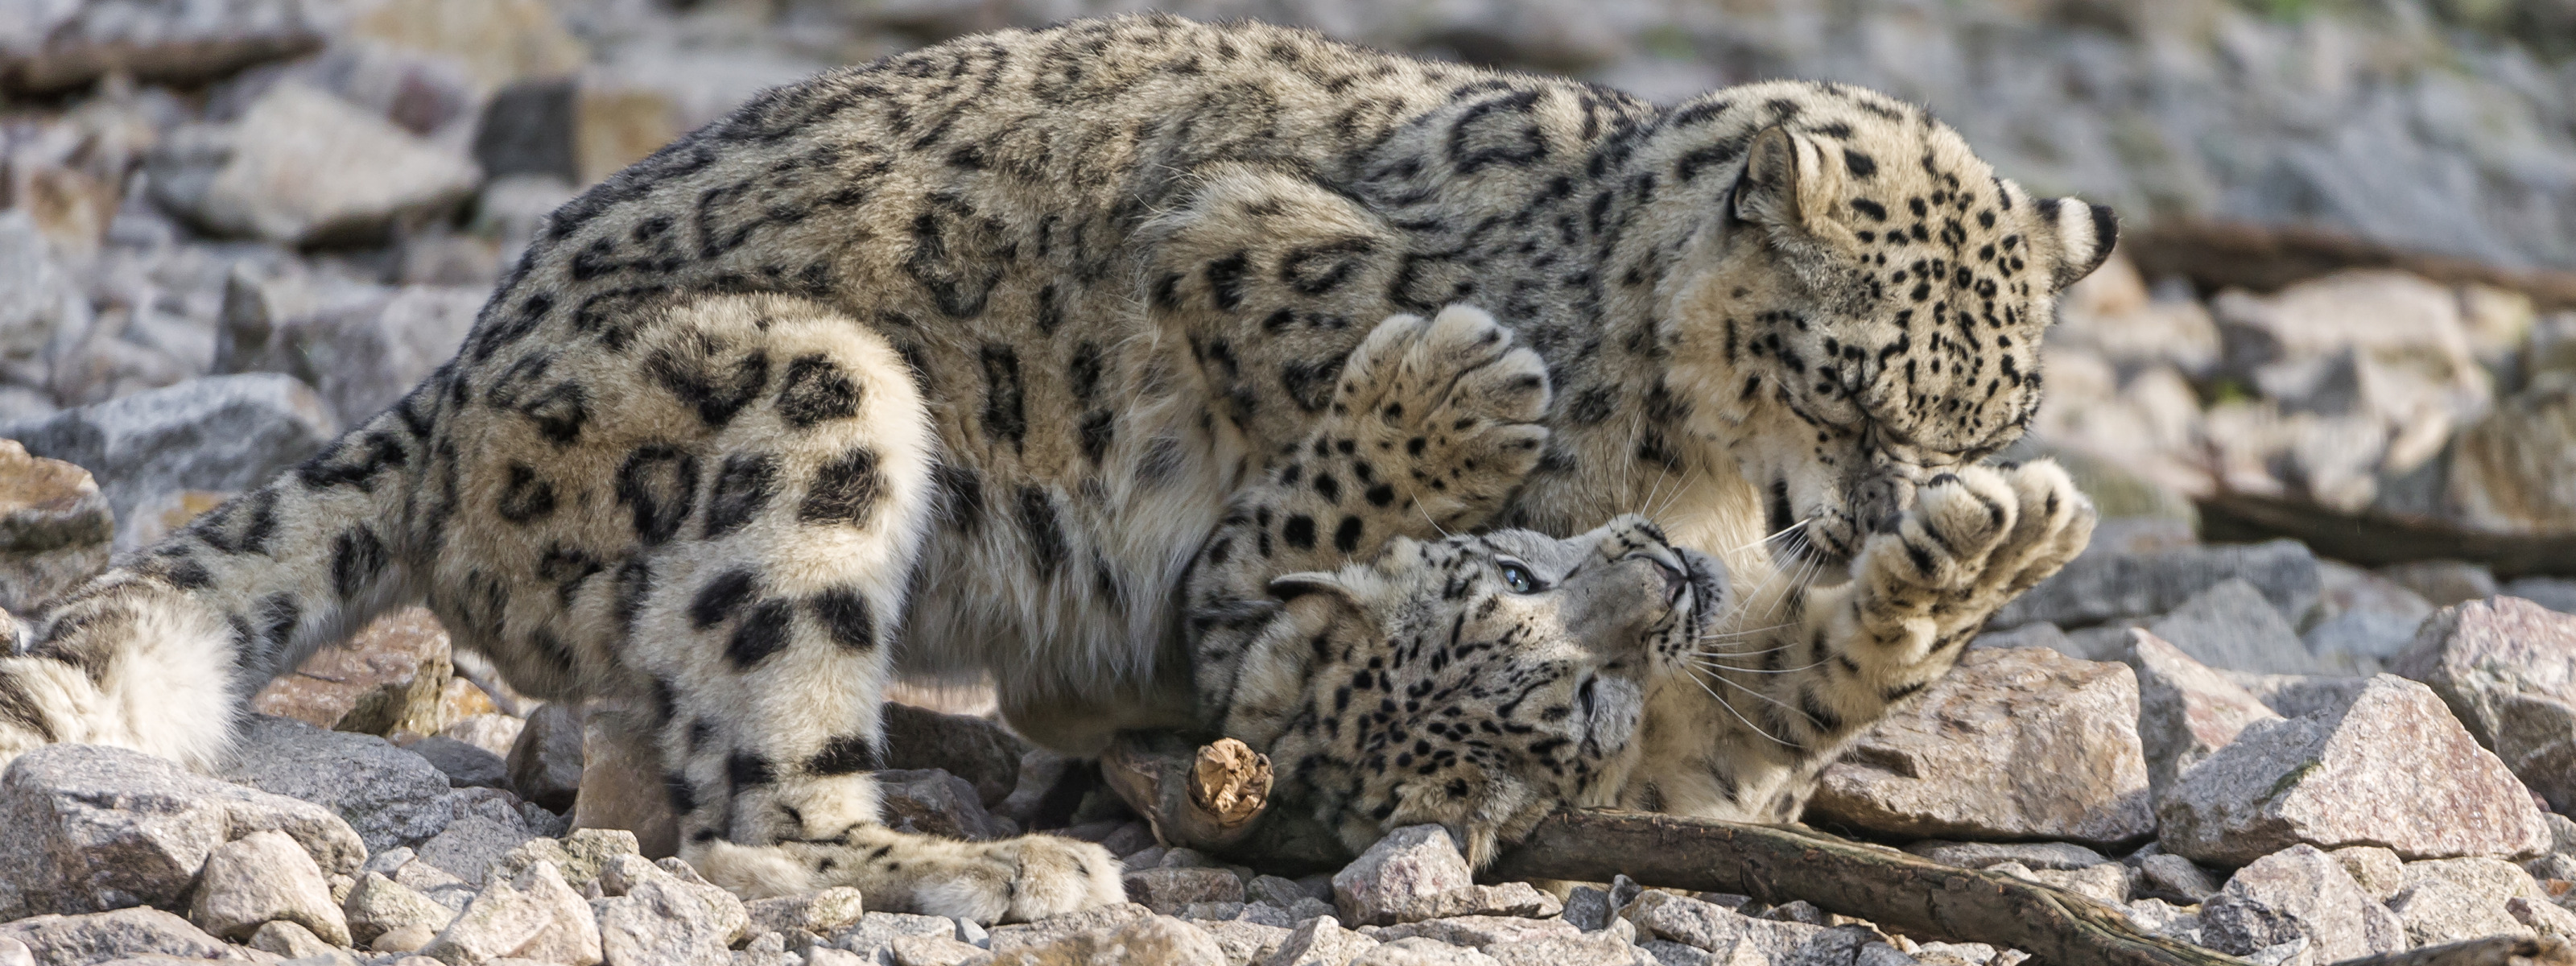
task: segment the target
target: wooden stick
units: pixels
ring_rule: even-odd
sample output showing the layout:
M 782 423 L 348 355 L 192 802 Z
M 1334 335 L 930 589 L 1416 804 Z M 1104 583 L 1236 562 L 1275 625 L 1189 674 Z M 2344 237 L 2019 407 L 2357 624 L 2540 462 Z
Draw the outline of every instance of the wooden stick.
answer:
M 1801 899 L 1827 910 L 1903 931 L 1955 938 L 2022 950 L 2047 963 L 2123 966 L 2241 966 L 2244 961 L 2138 931 L 2120 910 L 2087 897 L 2003 874 L 1947 866 L 1884 847 L 1855 843 L 1813 831 L 1645 813 L 1591 810 L 1552 815 L 1497 861 L 1492 873 L 1505 878 L 1545 878 L 1600 882 L 1620 873 L 1647 885 L 1748 895 L 1773 905 Z

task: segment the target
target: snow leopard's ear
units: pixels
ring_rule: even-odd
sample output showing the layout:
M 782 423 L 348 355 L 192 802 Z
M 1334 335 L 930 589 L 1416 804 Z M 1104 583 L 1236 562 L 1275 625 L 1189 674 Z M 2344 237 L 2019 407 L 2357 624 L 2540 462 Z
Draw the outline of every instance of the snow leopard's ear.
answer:
M 1777 124 L 1758 131 L 1747 148 L 1745 166 L 1732 194 L 1733 216 L 1739 220 L 1773 227 L 1811 231 L 1819 220 L 1829 217 L 1842 190 L 1845 175 L 1840 165 L 1829 163 L 1820 143 Z
M 2052 282 L 2054 288 L 2061 290 L 2086 277 L 2107 260 L 2118 240 L 2118 219 L 2109 207 L 2069 197 L 2041 199 L 2032 204 L 2036 215 L 2034 230 L 2039 247 L 2053 249 L 2056 261 Z

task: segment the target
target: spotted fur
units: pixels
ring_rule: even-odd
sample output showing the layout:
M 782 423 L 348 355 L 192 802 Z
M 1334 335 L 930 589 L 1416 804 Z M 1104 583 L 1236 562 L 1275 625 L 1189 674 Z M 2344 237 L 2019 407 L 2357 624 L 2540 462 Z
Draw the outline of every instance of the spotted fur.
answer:
M 1037 740 L 1083 752 L 1128 727 L 1279 728 L 1232 712 L 1299 608 L 1271 591 L 1272 578 L 1392 559 L 1431 575 L 1493 547 L 1404 544 L 1489 525 L 1581 534 L 1633 509 L 1724 564 L 1743 594 L 1693 659 L 1825 663 L 1650 682 L 1622 801 L 1697 813 L 1778 816 L 1869 711 L 1939 673 L 1987 613 L 2080 546 L 2091 512 L 2054 469 L 1972 466 L 2017 435 L 2040 398 L 2036 347 L 2056 290 L 2094 268 L 2115 234 L 2106 209 L 2024 194 L 1917 107 L 1839 84 L 1775 83 L 1724 89 L 1667 110 L 1593 85 L 1388 56 L 1277 28 L 1132 17 L 974 36 L 770 91 L 557 210 L 487 305 L 455 361 L 320 456 L 55 602 L 21 654 L 0 659 L 0 758 L 52 740 L 121 743 L 207 764 L 225 754 L 240 697 L 385 607 L 420 600 L 524 692 L 645 707 L 690 857 L 747 894 L 849 881 L 886 906 L 987 919 L 1024 919 L 1117 898 L 1117 870 L 1097 848 L 1043 836 L 965 844 L 891 833 L 875 821 L 878 706 L 890 675 L 994 677 L 1007 718 Z M 1323 739 L 1312 781 L 1360 817 L 1449 816 L 1357 746 Z M 1531 782 L 1523 803 L 1598 794 L 1609 770 L 1572 785 Z M 1473 837 L 1515 829 L 1519 807 L 1464 821 Z

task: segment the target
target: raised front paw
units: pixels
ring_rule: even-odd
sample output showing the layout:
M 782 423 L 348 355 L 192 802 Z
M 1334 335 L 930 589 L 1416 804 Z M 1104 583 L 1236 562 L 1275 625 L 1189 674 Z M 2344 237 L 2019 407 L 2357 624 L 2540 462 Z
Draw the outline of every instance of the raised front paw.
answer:
M 1891 531 L 1872 535 L 1854 566 L 1866 592 L 1858 615 L 1863 625 L 1880 635 L 1905 638 L 1926 651 L 1943 651 L 1977 629 L 1997 609 L 2024 590 L 2055 573 L 2085 547 L 2097 518 L 2093 505 L 2052 460 L 2012 466 L 1964 468 L 1932 478 L 1918 491 L 1916 502 Z
M 1513 346 L 1512 334 L 1481 309 L 1454 304 L 1428 319 L 1403 314 L 1385 319 L 1349 358 L 1332 405 L 1345 439 L 1356 448 L 1358 483 L 1370 503 L 1384 508 L 1399 499 L 1418 503 L 1421 512 L 1442 523 L 1461 516 L 1480 517 L 1498 506 L 1537 463 L 1548 431 L 1538 423 L 1551 398 L 1546 369 L 1537 352 Z

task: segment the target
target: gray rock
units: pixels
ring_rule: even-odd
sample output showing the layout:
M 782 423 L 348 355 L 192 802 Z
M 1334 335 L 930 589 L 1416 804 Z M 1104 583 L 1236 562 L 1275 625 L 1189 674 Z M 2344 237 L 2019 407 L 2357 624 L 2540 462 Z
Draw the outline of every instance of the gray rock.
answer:
M 1621 909 L 1618 916 L 1633 923 L 1640 939 L 1659 939 L 1681 943 L 1717 954 L 1716 962 L 1730 962 L 1729 957 L 1756 955 L 1756 962 L 1775 962 L 1792 954 L 1824 934 L 1828 930 L 1813 925 L 1748 917 L 1711 903 L 1658 891 L 1645 891 Z
M 2483 896 L 2444 879 L 2431 879 L 2406 887 L 2388 901 L 2386 908 L 2400 919 L 2410 940 L 2417 945 L 2436 945 L 2501 934 L 2528 934 L 2528 930 L 2504 909 L 2504 901 Z
M 2526 791 L 2492 754 L 2477 745 L 2427 687 L 2389 675 L 2378 675 L 2345 710 L 2249 725 L 2236 741 L 2188 771 L 2159 802 L 2160 841 L 2167 851 L 2213 865 L 2235 865 L 2301 842 L 2329 848 L 2361 844 L 2383 845 L 2412 858 L 2537 854 L 2549 845 L 2548 831 Z
M 1605 890 L 1587 885 L 1578 885 L 1573 888 L 1563 902 L 1562 918 L 1586 931 L 1596 931 L 1606 926 L 1612 919 L 1615 909 L 1611 906 L 1609 894 Z
M 2204 868 L 2178 855 L 2158 854 L 2141 860 L 2138 867 L 2143 887 L 2153 895 L 2175 899 L 2184 904 L 2196 904 L 2204 901 L 2221 889 L 2222 883 Z
M 2065 627 L 2081 627 L 2126 618 L 2145 618 L 2169 613 L 2207 589 L 2230 578 L 2245 578 L 2286 619 L 2294 621 L 2315 605 L 2321 585 L 2315 557 L 2304 545 L 2289 539 L 2258 544 L 2194 547 L 2153 553 L 2088 556 L 2079 559 L 1998 611 L 1988 626 L 2002 630 L 2044 620 Z
M 900 913 L 863 912 L 854 923 L 831 934 L 830 946 L 868 956 L 901 936 L 955 936 L 955 923 L 942 917 Z M 990 941 L 997 950 L 1026 940 L 1032 943 L 1044 942 L 1043 938 L 1032 938 L 1038 933 L 1060 927 L 1078 929 L 1074 924 L 1047 920 L 1040 923 L 1001 927 L 993 931 Z M 1083 922 L 1104 929 L 1152 914 L 1142 906 L 1128 904 L 1074 915 L 1088 915 L 1102 923 Z
M 257 832 L 214 849 L 204 865 L 189 908 L 189 919 L 213 935 L 242 942 L 270 921 L 293 922 L 335 946 L 350 945 L 350 929 L 318 867 L 297 842 L 278 831 Z
M 2545 894 L 2527 871 L 2512 863 L 2484 856 L 2403 863 L 2400 870 L 2398 894 L 2417 886 L 2436 881 L 2451 884 L 2485 904 L 2498 907 L 2511 898 L 2545 898 Z
M 2524 577 L 2506 584 L 2501 590 L 2502 595 L 2526 599 L 2559 613 L 2576 613 L 2576 580 L 2546 577 Z
M 2229 743 L 2251 722 L 2281 717 L 2252 694 L 2144 628 L 2128 631 L 2129 643 L 2122 660 L 2136 672 L 2139 691 L 2139 734 L 2152 788 L 2169 789 L 2180 773 Z
M 2274 673 L 2317 673 L 2328 667 L 2309 652 L 2291 624 L 2254 584 L 2241 578 L 2230 578 L 2213 585 L 2188 600 L 2170 614 L 2151 623 L 2149 630 L 2204 665 L 2235 670 Z
M 173 914 L 152 908 L 131 908 L 76 916 L 40 915 L 0 925 L 0 940 L 14 940 L 26 946 L 37 966 L 82 966 L 130 957 L 164 956 L 200 960 L 234 958 L 233 948 Z
M 18 440 L 33 455 L 75 463 L 95 474 L 118 520 L 128 518 L 143 501 L 175 490 L 246 491 L 321 451 L 338 433 L 339 424 L 313 390 L 292 378 L 275 374 L 249 374 L 196 379 L 58 413 L 37 421 L 0 425 L 0 436 Z
M 678 966 L 721 959 L 748 929 L 749 919 L 740 899 L 720 888 L 684 880 L 637 856 L 623 855 L 612 858 L 601 870 L 600 884 L 609 897 L 595 903 L 601 946 L 607 960 L 617 965 L 672 964 Z
M 419 927 L 434 935 L 454 919 L 456 911 L 378 873 L 371 871 L 359 875 L 342 907 L 353 942 L 360 944 L 374 943 L 380 936 L 409 927 Z
M 222 771 L 230 781 L 326 806 L 349 822 L 371 850 L 418 844 L 442 832 L 454 816 L 447 776 L 424 759 L 375 736 L 323 730 L 288 718 L 260 715 L 249 718 L 240 737 L 235 761 Z
M 1659 966 L 1711 966 L 1715 959 L 1708 951 L 1680 943 L 1667 940 L 1648 940 L 1638 944 L 1638 948 L 1652 957 Z
M 237 268 L 227 283 L 213 371 L 220 373 L 277 372 L 294 376 L 316 389 L 344 425 L 355 425 L 386 409 L 457 351 L 489 292 L 483 288 L 412 286 L 389 291 L 373 288 L 328 289 L 326 282 L 297 276 L 263 278 L 246 268 Z
M 292 922 L 280 920 L 267 923 L 260 927 L 245 945 L 253 949 L 273 954 L 299 966 L 357 966 L 357 961 L 351 954 L 318 938 L 309 930 Z
M 1496 916 L 1550 919 L 1564 912 L 1564 903 L 1522 882 L 1509 882 L 1493 886 L 1477 885 L 1417 898 L 1399 908 L 1396 914 L 1397 922 L 1406 922 L 1462 916 Z
M 2557 811 L 2576 810 L 2576 615 L 2562 614 L 2516 598 L 2497 597 L 2444 608 L 2424 623 L 2412 644 L 2389 665 L 2392 672 L 2428 684 L 2477 739 Z
M 2299 845 L 2259 859 L 2237 872 L 2216 897 L 2203 904 L 2199 932 L 2206 945 L 2230 954 L 2247 955 L 2279 944 L 2306 939 L 2314 951 L 2315 962 L 2327 962 L 2408 949 L 2403 926 L 2396 916 L 2365 894 L 2333 858 L 2312 846 Z
M 1383 943 L 1365 951 L 1350 961 L 1350 966 L 1496 966 L 1496 960 L 1478 950 L 1457 947 L 1437 940 L 1419 937 L 1410 937 Z
M 565 882 L 553 865 L 541 863 L 520 874 L 517 882 L 496 880 L 486 885 L 460 913 L 419 952 L 453 966 L 476 966 L 504 957 L 535 960 L 574 966 L 591 966 L 602 961 L 602 937 L 589 906 Z
M 297 56 L 321 48 L 326 27 L 313 5 L 286 0 L 179 0 L 161 3 L 37 3 L 0 22 L 0 90 L 57 91 L 83 86 L 106 74 L 124 72 L 146 81 L 187 84 L 212 80 L 254 64 Z
M 2133 924 L 2148 934 L 2195 944 L 2202 945 L 2198 907 L 2178 907 L 2156 898 L 2146 898 L 2127 904 L 2127 914 Z
M 1293 880 L 1271 875 L 1257 875 L 1245 884 L 1246 900 L 1250 902 L 1266 902 L 1284 906 L 1292 905 L 1299 899 L 1313 897 L 1306 887 Z
M 231 123 L 186 125 L 165 135 L 149 157 L 150 187 L 157 202 L 211 234 L 303 246 L 378 243 L 402 227 L 420 224 L 452 210 L 472 195 L 482 173 L 461 152 L 424 140 L 377 115 L 303 82 L 285 81 L 270 86 Z
M 416 845 L 417 860 L 436 866 L 468 884 L 480 885 L 488 880 L 486 874 L 502 857 L 534 838 L 522 828 L 502 824 L 480 815 L 463 815 L 453 819 L 443 831 Z M 514 877 L 518 869 L 503 872 L 504 877 Z
M 2378 569 L 2379 575 L 2414 592 L 2435 607 L 2446 607 L 2498 595 L 2499 587 L 2493 573 L 2483 565 L 2453 560 L 2435 560 L 2393 564 Z
M 860 890 L 848 887 L 833 887 L 809 894 L 753 900 L 743 903 L 752 932 L 790 932 L 801 930 L 820 936 L 831 936 L 856 926 L 864 913 Z
M 506 759 L 511 789 L 525 799 L 557 813 L 571 812 L 579 789 L 584 757 L 584 731 L 581 709 L 568 703 L 557 702 L 544 705 L 530 712 Z
M 2138 694 L 2131 669 L 2118 664 L 2078 661 L 2045 649 L 1968 650 L 1952 671 L 1854 742 L 1844 757 L 1826 770 L 1808 807 L 1811 822 L 1819 818 L 1890 835 L 1982 839 L 2050 838 L 2105 844 L 2143 837 L 2153 828 L 2145 763 L 2138 737 Z
M 986 950 L 955 939 L 935 936 L 900 936 L 887 945 L 886 953 L 896 966 L 960 966 L 972 962 L 978 963 L 989 958 Z
M 1415 900 L 1472 885 L 1472 870 L 1445 829 L 1433 824 L 1394 829 L 1333 877 L 1334 899 L 1343 921 L 1364 925 L 1390 925 Z
M 32 456 L 16 441 L 0 438 L 0 610 L 32 616 L 38 606 L 105 567 L 111 554 L 115 530 L 113 514 L 89 472 L 71 463 Z M 0 640 L 0 652 L 10 644 Z
M 994 930 L 991 966 L 1116 966 L 1127 963 L 1171 963 L 1180 966 L 1225 966 L 1225 952 L 1208 932 L 1175 917 L 1148 914 L 1141 917 L 1098 917 L 1085 912 L 1051 918 L 1042 928 L 1020 934 L 1006 946 L 1001 930 Z
M 0 828 L 11 830 L 0 838 L 0 921 L 41 913 L 81 913 L 141 904 L 177 908 L 210 854 L 229 840 L 262 831 L 283 831 L 329 875 L 354 873 L 366 852 L 358 835 L 342 820 L 319 806 L 194 775 L 173 762 L 124 749 L 86 745 L 52 745 L 19 756 L 0 776 Z
M 1321 916 L 1298 925 L 1283 941 L 1277 951 L 1263 961 L 1262 966 L 1341 966 L 1362 953 L 1378 945 L 1376 940 L 1343 927 L 1334 916 Z
M 450 785 L 455 788 L 478 787 L 499 789 L 506 788 L 508 780 L 506 762 L 500 755 L 461 740 L 440 736 L 428 736 L 413 741 L 403 748 L 423 757 L 448 777 Z
M 2310 651 L 2333 665 L 2349 661 L 2359 667 L 2359 658 L 2382 662 L 2400 652 L 2413 638 L 2415 628 L 2436 609 L 2422 596 L 2374 572 L 2331 561 L 2320 561 L 2322 592 L 2312 623 L 2300 635 Z
M 1916 842 L 1905 846 L 1905 851 L 1932 861 L 1963 868 L 1981 869 L 2005 862 L 2018 862 L 2030 869 L 2068 870 L 2086 868 L 2112 861 L 2095 850 L 2071 843 L 2056 842 L 2004 843 L 1958 842 L 1934 839 Z
M 1243 903 L 1244 892 L 1241 880 L 1223 869 L 1197 868 L 1156 868 L 1127 873 L 1123 879 L 1128 898 L 1160 913 L 1175 914 L 1184 906 L 1206 903 Z
M 608 863 L 619 856 L 639 856 L 639 846 L 633 833 L 620 829 L 576 829 L 560 839 L 540 838 L 528 840 L 494 861 L 495 874 L 514 878 L 526 869 L 542 862 L 555 864 L 570 884 L 577 889 L 584 889 L 597 878 Z
M 1289 928 L 1243 921 L 1231 920 L 1195 923 L 1215 940 L 1229 966 L 1251 966 L 1275 954 L 1292 932 Z
M 1023 759 L 1034 748 L 994 722 L 981 717 L 944 713 L 899 703 L 886 704 L 883 763 L 888 770 L 943 770 L 968 782 L 983 806 L 997 808 L 1021 784 Z
M 988 840 L 1016 834 L 1016 829 L 995 818 L 985 809 L 973 785 L 943 769 L 889 770 L 875 772 L 882 820 L 891 828 L 973 840 Z
M 1582 931 L 1573 924 L 1559 919 L 1534 919 L 1512 916 L 1468 915 L 1417 921 L 1365 929 L 1368 934 L 1386 944 L 1410 937 L 1425 937 L 1447 944 L 1481 949 L 1491 945 L 1579 935 Z
M 1659 960 L 1650 953 L 1619 937 L 1599 934 L 1565 936 L 1489 946 L 1484 951 L 1502 966 L 1660 966 Z

